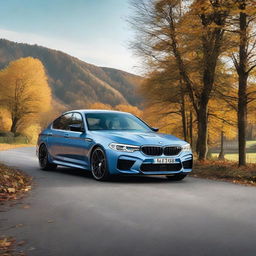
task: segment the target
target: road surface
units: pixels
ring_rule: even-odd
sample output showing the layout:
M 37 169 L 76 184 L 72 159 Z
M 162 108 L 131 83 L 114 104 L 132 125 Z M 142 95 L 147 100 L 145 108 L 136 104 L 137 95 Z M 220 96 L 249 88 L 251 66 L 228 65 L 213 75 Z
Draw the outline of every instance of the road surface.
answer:
M 0 152 L 0 161 L 23 170 L 34 177 L 35 184 L 33 189 L 26 198 L 22 200 L 23 204 L 19 204 L 0 214 L 1 234 L 14 236 L 19 241 L 27 241 L 21 249 L 26 251 L 27 255 L 52 256 L 87 256 L 94 255 L 113 256 L 134 255 L 151 256 L 178 255 L 195 256 L 227 255 L 234 256 L 239 255 L 256 256 L 256 188 L 228 183 L 187 177 L 183 182 L 171 182 L 162 177 L 122 177 L 103 183 L 95 181 L 83 170 L 60 168 L 53 172 L 47 172 L 39 170 L 35 153 L 35 148 L 19 148 Z

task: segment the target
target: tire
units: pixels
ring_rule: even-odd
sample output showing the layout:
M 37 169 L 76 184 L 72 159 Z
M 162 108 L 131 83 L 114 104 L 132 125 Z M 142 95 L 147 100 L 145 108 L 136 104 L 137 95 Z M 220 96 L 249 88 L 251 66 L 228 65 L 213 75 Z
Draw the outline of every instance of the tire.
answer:
M 57 165 L 49 162 L 48 156 L 48 152 L 47 148 L 45 144 L 42 144 L 39 149 L 38 157 L 40 169 L 43 170 L 55 170 L 57 167 Z
M 91 171 L 94 179 L 98 181 L 104 181 L 108 180 L 110 176 L 107 165 L 107 159 L 105 153 L 101 147 L 98 147 L 94 149 L 91 155 Z
M 180 181 L 184 179 L 187 175 L 187 174 L 182 173 L 178 173 L 172 176 L 166 176 L 168 180 L 175 181 Z

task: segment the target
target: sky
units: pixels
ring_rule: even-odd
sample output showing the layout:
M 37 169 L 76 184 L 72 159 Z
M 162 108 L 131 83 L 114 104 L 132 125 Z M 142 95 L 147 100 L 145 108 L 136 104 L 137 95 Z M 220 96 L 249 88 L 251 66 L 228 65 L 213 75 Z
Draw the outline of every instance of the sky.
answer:
M 22 42 L 32 44 L 36 44 L 63 51 L 82 60 L 95 65 L 111 67 L 127 71 L 133 73 L 138 73 L 139 62 L 128 47 L 129 41 L 132 40 L 133 34 L 126 21 L 131 11 L 129 4 L 129 0 L 21 0 L 9 0 L 7 1 L 1 1 L 1 10 L 0 37 L 17 42 Z

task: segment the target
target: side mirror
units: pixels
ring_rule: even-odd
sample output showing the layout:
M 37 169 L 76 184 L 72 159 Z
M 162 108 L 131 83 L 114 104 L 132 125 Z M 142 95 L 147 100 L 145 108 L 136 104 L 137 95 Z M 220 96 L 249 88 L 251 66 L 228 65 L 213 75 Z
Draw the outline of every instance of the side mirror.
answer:
M 159 130 L 159 128 L 151 127 L 151 128 L 154 132 L 158 132 Z
M 70 126 L 69 124 L 70 131 L 80 132 L 84 132 L 85 131 L 81 124 L 71 124 Z

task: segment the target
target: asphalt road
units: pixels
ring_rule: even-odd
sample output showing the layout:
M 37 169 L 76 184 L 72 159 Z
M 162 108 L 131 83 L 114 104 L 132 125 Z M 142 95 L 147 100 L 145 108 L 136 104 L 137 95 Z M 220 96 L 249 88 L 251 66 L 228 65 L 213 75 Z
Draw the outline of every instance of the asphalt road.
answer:
M 22 200 L 23 204 L 19 204 L 0 214 L 1 224 L 0 230 L 1 234 L 14 236 L 19 241 L 27 241 L 21 249 L 26 251 L 27 255 L 54 256 L 80 256 L 101 255 L 108 256 L 137 255 L 153 256 L 169 255 L 203 256 L 214 255 L 237 255 L 252 256 L 256 255 L 256 188 L 220 182 L 187 177 L 183 182 L 171 182 L 162 177 L 127 177 L 117 178 L 109 182 L 102 183 L 93 180 L 89 174 L 82 170 L 59 168 L 53 172 L 47 172 L 39 170 L 34 148 L 19 148 L 0 152 L 0 161 L 24 170 L 34 177 L 35 185 L 29 196 Z

